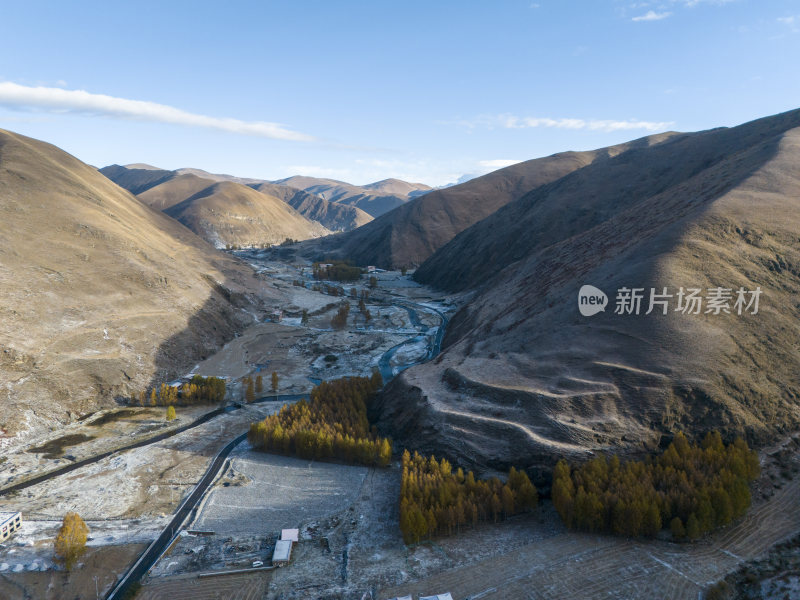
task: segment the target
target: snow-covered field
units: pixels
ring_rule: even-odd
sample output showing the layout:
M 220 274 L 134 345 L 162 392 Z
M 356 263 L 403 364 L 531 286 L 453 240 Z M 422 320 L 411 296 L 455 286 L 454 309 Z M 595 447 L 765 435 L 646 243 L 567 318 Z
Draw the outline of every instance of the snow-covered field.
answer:
M 0 511 L 22 510 L 24 527 L 0 548 L 0 562 L 12 562 L 11 556 L 27 556 L 20 564 L 33 564 L 34 559 L 40 559 L 39 566 L 52 558 L 52 540 L 66 511 L 76 511 L 90 526 L 90 545 L 108 545 L 149 541 L 155 537 L 179 503 L 194 487 L 206 469 L 210 458 L 230 439 L 246 431 L 250 423 L 279 409 L 279 404 L 265 403 L 250 406 L 219 417 L 160 442 L 110 456 L 105 459 L 7 496 L 0 496 Z
M 352 503 L 357 495 L 367 471 L 365 467 L 311 461 L 253 451 L 245 442 L 237 451 L 231 465 L 233 473 L 244 475 L 244 485 L 216 486 L 207 496 L 197 519 L 193 525 L 194 529 L 214 531 L 218 536 L 276 533 L 285 528 L 294 528 L 309 520 L 323 518 L 344 509 Z

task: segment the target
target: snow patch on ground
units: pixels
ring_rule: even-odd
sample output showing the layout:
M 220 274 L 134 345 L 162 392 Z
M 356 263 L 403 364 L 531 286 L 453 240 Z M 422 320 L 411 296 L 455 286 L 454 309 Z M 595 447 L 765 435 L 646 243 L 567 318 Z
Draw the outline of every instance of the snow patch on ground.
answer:
M 402 366 L 423 360 L 426 356 L 428 352 L 429 345 L 427 337 L 417 341 L 405 344 L 399 347 L 392 356 L 390 363 L 392 367 Z

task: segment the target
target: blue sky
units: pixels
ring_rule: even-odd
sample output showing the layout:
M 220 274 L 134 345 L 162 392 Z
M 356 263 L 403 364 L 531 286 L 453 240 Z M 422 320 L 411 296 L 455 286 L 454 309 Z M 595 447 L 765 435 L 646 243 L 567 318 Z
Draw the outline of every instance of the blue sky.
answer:
M 192 167 L 270 180 L 302 173 L 362 184 L 391 176 L 440 186 L 468 173 L 483 173 L 508 163 L 562 151 L 596 148 L 665 130 L 689 131 L 739 123 L 800 106 L 800 1 L 778 0 L 581 0 L 418 2 L 414 1 L 316 2 L 40 2 L 4 1 L 0 42 L 0 127 L 54 143 L 92 165 L 145 162 L 166 168 Z

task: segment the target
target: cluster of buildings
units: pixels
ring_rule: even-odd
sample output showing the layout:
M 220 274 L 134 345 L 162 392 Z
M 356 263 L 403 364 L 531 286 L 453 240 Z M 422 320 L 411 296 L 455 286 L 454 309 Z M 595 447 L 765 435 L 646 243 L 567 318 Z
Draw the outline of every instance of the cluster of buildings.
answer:
M 281 537 L 276 543 L 272 559 L 272 566 L 279 567 L 288 565 L 291 555 L 293 545 L 299 541 L 299 529 L 282 529 L 281 533 Z

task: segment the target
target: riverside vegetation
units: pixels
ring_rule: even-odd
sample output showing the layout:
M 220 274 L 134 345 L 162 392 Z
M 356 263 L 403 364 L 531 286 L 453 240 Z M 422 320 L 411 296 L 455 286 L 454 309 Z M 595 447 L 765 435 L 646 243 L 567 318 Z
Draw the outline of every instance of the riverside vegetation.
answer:
M 350 282 L 358 280 L 363 272 L 360 267 L 352 266 L 348 261 L 334 261 L 327 263 L 324 267 L 317 263 L 312 264 L 312 271 L 314 279 L 319 280 L 346 281 Z

